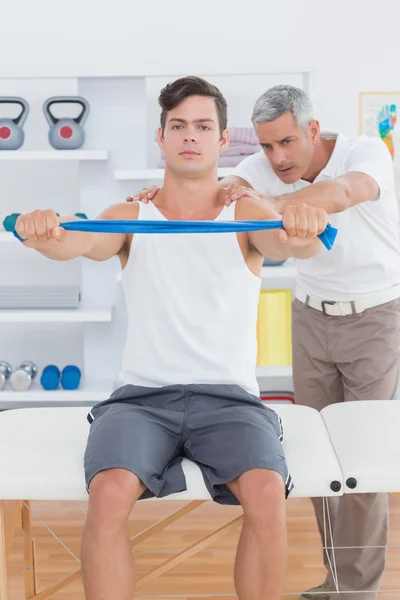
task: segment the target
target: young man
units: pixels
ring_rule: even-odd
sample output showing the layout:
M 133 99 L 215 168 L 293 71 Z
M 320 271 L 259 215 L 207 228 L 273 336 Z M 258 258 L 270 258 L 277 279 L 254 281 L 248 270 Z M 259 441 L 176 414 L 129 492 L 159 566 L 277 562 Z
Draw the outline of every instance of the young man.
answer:
M 321 253 L 307 261 L 297 261 L 298 283 L 293 309 L 293 379 L 296 402 L 321 409 L 331 403 L 351 400 L 390 399 L 395 397 L 399 381 L 400 349 L 400 257 L 398 229 L 399 217 L 394 188 L 393 167 L 389 151 L 383 141 L 363 136 L 349 138 L 340 133 L 320 133 L 319 123 L 314 117 L 310 100 L 302 90 L 291 86 L 277 86 L 270 89 L 257 100 L 251 119 L 263 150 L 239 163 L 235 176 L 220 182 L 228 187 L 226 203 L 239 198 L 249 197 L 274 207 L 281 214 L 289 204 L 305 203 L 309 206 L 321 207 L 331 214 L 330 220 L 339 230 L 335 246 L 329 254 Z M 388 511 L 386 494 L 346 495 L 328 500 L 335 539 L 327 541 L 339 549 L 335 552 L 341 600 L 376 600 L 385 565 Z M 302 598 L 320 600 L 336 597 L 332 574 L 328 573 L 325 583 L 304 593 Z M 323 531 L 323 508 L 321 499 L 313 499 L 321 535 Z M 157 198 L 155 189 L 142 191 L 141 197 Z
M 90 413 L 91 428 L 85 458 L 85 472 L 90 504 L 82 542 L 82 567 L 87 600 L 129 600 L 134 588 L 132 554 L 129 545 L 128 518 L 135 501 L 152 495 L 163 496 L 186 489 L 180 459 L 185 455 L 199 464 L 212 498 L 219 503 L 242 504 L 244 523 L 237 553 L 235 583 L 239 600 L 278 600 L 281 595 L 286 553 L 285 500 L 292 487 L 281 445 L 282 433 L 277 415 L 261 403 L 256 378 L 256 324 L 262 262 L 265 255 L 278 259 L 292 255 L 303 259 L 318 253 L 323 246 L 316 236 L 324 230 L 328 222 L 325 210 L 300 205 L 287 208 L 282 217 L 287 232 L 280 230 L 245 233 L 144 235 L 100 234 L 66 231 L 59 225 L 71 216 L 60 218 L 52 211 L 38 211 L 18 217 L 16 230 L 28 246 L 55 260 L 66 260 L 81 256 L 101 262 L 118 254 L 122 266 L 129 321 L 123 364 L 124 384 L 108 400 L 95 406 Z M 225 207 L 223 190 L 217 182 L 218 155 L 228 146 L 226 103 L 219 90 L 202 79 L 188 76 L 169 85 L 160 93 L 161 117 L 158 142 L 164 151 L 166 166 L 164 185 L 153 203 L 116 204 L 103 212 L 99 219 L 200 220 L 255 220 L 280 218 L 270 206 L 247 198 Z

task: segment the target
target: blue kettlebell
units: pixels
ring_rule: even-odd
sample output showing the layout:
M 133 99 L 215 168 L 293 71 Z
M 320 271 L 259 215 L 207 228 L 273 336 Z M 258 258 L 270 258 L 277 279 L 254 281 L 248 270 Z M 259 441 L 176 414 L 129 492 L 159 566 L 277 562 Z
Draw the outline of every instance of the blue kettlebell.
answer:
M 82 147 L 85 141 L 85 133 L 83 127 L 89 112 L 89 104 L 85 99 L 79 96 L 62 96 L 48 98 L 42 107 L 46 118 L 50 126 L 48 137 L 49 142 L 52 147 L 58 150 L 63 150 L 78 149 Z M 67 117 L 58 119 L 51 113 L 51 106 L 54 104 L 64 104 L 62 103 L 73 104 L 79 104 L 82 109 L 78 117 L 72 118 Z
M 25 138 L 23 127 L 29 112 L 29 105 L 23 98 L 17 97 L 0 97 L 0 104 L 16 104 L 20 105 L 22 109 L 19 115 L 15 118 L 0 118 L 0 150 L 17 150 L 23 145 Z

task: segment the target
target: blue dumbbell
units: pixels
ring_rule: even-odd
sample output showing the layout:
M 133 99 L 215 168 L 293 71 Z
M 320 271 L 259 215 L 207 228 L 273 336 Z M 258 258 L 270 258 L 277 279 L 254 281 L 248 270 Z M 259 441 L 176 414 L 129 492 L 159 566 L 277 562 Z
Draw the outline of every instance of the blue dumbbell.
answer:
M 45 390 L 54 390 L 58 388 L 60 383 L 60 371 L 56 365 L 50 365 L 46 366 L 43 370 L 40 381 L 42 386 Z
M 81 375 L 81 371 L 77 366 L 73 365 L 68 365 L 62 370 L 61 377 L 61 385 L 64 389 L 69 390 L 74 390 L 78 388 L 80 384 Z

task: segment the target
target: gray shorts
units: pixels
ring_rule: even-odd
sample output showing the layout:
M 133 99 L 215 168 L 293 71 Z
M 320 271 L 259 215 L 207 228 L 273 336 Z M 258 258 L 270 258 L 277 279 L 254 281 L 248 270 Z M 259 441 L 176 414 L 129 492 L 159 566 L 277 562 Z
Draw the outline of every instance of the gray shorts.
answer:
M 207 488 L 213 500 L 221 504 L 239 505 L 238 501 L 225 484 L 251 469 L 262 468 L 278 472 L 284 480 L 287 498 L 293 486 L 287 467 L 282 445 L 283 437 L 282 423 L 277 413 L 263 404 L 259 398 L 234 385 L 189 384 L 154 388 L 126 385 L 113 392 L 109 399 L 94 406 L 87 417 L 91 424 L 84 460 L 86 486 L 88 491 L 92 478 L 101 471 L 113 468 L 123 468 L 135 473 L 147 488 L 140 498 L 161 497 L 187 489 L 181 464 L 182 458 L 186 457 L 199 465 Z

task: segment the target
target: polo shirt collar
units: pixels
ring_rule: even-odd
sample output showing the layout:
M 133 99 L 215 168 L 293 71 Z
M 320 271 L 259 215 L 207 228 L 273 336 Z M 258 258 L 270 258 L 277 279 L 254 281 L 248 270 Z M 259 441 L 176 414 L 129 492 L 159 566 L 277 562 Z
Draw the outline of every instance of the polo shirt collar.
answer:
M 347 147 L 347 139 L 344 135 L 340 133 L 328 132 L 321 132 L 321 137 L 328 139 L 336 138 L 336 142 L 331 156 L 327 164 L 321 171 L 317 177 L 317 179 L 320 177 L 333 177 L 336 175 L 338 168 L 342 163 L 343 159 L 344 151 Z

